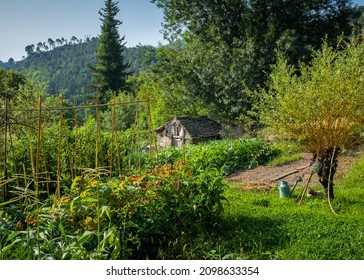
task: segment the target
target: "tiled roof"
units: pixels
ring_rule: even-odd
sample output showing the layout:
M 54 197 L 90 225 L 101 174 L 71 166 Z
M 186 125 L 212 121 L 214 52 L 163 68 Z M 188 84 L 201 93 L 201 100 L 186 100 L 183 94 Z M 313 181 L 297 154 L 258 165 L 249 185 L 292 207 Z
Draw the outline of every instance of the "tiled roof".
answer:
M 165 124 L 156 129 L 157 133 L 163 131 L 167 124 L 177 121 L 185 128 L 192 138 L 206 138 L 219 136 L 221 134 L 222 126 L 215 121 L 205 116 L 177 116 Z

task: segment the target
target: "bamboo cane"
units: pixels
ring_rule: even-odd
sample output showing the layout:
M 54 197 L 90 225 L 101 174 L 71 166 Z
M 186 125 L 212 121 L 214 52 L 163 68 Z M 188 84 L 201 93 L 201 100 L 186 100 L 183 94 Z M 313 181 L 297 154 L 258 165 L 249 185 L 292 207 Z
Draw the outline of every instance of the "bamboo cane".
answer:
M 4 176 L 5 183 L 3 186 L 2 190 L 3 202 L 5 202 L 7 198 L 7 191 L 8 193 L 7 184 L 8 177 L 7 164 L 7 144 L 8 118 L 8 103 L 7 94 L 5 93 L 4 101 L 5 103 L 5 118 L 4 123 L 5 121 L 4 136 L 4 156 L 3 160 Z
M 140 155 L 141 148 L 140 131 L 139 114 L 139 103 L 137 100 L 136 105 L 136 115 L 137 133 L 137 146 L 138 166 L 138 170 L 140 174 L 141 166 L 141 153 Z
M 37 144 L 36 163 L 35 182 L 35 196 L 37 199 L 38 195 L 38 187 L 39 179 L 40 159 L 40 147 L 41 143 L 42 125 L 42 97 L 40 94 L 38 97 L 38 110 L 39 108 L 38 115 L 38 120 L 37 139 Z
M 96 125 L 95 145 L 95 169 L 99 168 L 98 167 L 98 148 L 99 142 L 98 144 L 99 132 L 99 107 L 97 106 L 96 108 L 96 112 L 95 119 L 96 117 L 96 122 L 95 127 Z M 96 94 L 96 98 L 95 105 L 96 105 L 98 105 L 99 93 L 97 89 Z
M 113 93 L 112 112 L 112 118 L 111 135 L 111 139 L 110 156 L 110 174 L 112 174 L 113 170 L 113 150 L 114 146 L 115 130 L 115 123 L 116 119 L 115 114 L 115 93 Z
M 137 110 L 138 112 L 137 107 L 137 101 L 135 101 L 136 107 L 136 114 L 134 122 L 134 127 L 132 135 L 130 150 L 128 166 L 128 169 L 131 170 L 131 163 L 133 152 L 134 138 L 135 134 L 135 130 L 137 122 L 137 114 L 138 116 Z
M 148 93 L 147 104 L 147 113 L 148 131 L 148 136 L 150 145 L 154 145 L 156 154 L 157 165 L 158 163 L 158 148 L 156 139 L 153 135 L 154 128 L 153 125 L 151 109 L 151 101 Z M 152 149 L 149 149 L 149 154 L 151 162 L 152 162 Z
M 14 169 L 14 174 L 18 174 L 16 165 L 16 161 L 15 156 L 13 142 L 11 126 L 11 125 L 9 122 L 8 129 L 9 133 L 10 147 L 12 158 Z M 17 176 L 16 178 L 16 184 L 18 188 L 19 186 L 19 180 Z
M 77 164 L 79 163 L 78 160 L 79 156 L 80 156 L 78 152 L 78 140 L 79 142 L 78 135 L 78 110 L 75 110 L 74 113 L 74 125 L 75 133 L 74 156 L 74 173 L 76 177 L 77 175 L 77 169 L 79 165 Z M 77 99 L 75 96 L 74 100 L 74 104 L 76 108 L 77 106 Z
M 306 184 L 296 199 L 297 205 L 300 205 L 303 200 L 304 197 L 307 190 L 312 177 L 314 172 L 312 169 L 308 180 Z
M 63 123 L 63 113 L 61 110 L 60 112 L 59 126 L 58 137 L 58 144 L 57 163 L 57 187 L 55 197 L 55 199 L 60 199 L 60 186 L 61 168 L 61 151 L 62 141 Z M 61 94 L 61 107 L 63 104 L 63 97 Z
M 47 195 L 49 198 L 50 194 L 49 181 L 49 177 L 47 165 L 46 153 L 45 152 L 44 141 L 42 141 L 42 151 L 44 167 L 45 172 L 46 176 L 46 183 Z
M 33 147 L 31 135 L 31 134 L 28 130 L 29 136 L 29 145 L 30 159 L 32 175 L 33 178 L 35 178 L 35 167 L 34 162 Z

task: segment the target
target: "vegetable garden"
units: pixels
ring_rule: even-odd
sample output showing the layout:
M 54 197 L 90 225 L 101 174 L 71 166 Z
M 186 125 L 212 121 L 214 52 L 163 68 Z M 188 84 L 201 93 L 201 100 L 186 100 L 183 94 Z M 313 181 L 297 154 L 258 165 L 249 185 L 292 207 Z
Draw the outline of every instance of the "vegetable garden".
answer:
M 297 158 L 284 155 L 286 148 L 260 139 L 221 140 L 178 149 L 144 150 L 146 146 L 156 145 L 153 120 L 163 106 L 158 106 L 152 115 L 153 100 L 146 93 L 148 89 L 142 88 L 137 99 L 121 93 L 107 104 L 99 104 L 97 95 L 95 102 L 84 102 L 82 107 L 54 97 L 40 98 L 45 88 L 29 83 L 17 83 L 12 93 L 0 92 L 3 98 L 1 150 L 0 155 L 1 186 L 0 259 L 242 259 L 363 259 L 363 158 L 347 177 L 336 185 L 338 196 L 333 197 L 333 177 L 336 171 L 338 153 L 362 140 L 363 110 L 362 70 L 363 44 L 360 40 L 347 45 L 345 51 L 338 55 L 324 44 L 322 51 L 316 53 L 312 65 L 302 65 L 300 69 L 305 74 L 298 77 L 285 61 L 280 61 L 271 75 L 270 89 L 262 92 L 268 103 L 262 102 L 261 116 L 269 128 L 274 128 L 288 139 L 299 140 L 316 158 L 317 172 L 331 208 L 324 199 L 313 199 L 297 207 L 293 199 L 281 200 L 275 192 L 244 191 L 224 180 L 225 176 L 237 170 L 252 168 L 262 164 L 278 164 Z M 329 148 L 334 150 L 323 157 L 318 155 Z M 299 110 L 290 104 L 299 104 L 303 107 Z M 348 64 L 354 74 L 346 73 Z M 288 120 L 286 107 L 291 109 Z
M 275 155 L 269 143 L 257 139 L 225 140 L 177 149 L 144 152 L 143 147 L 154 144 L 153 128 L 149 112 L 151 100 L 128 101 L 96 106 L 83 106 L 55 107 L 45 106 L 40 97 L 37 109 L 12 110 L 6 102 L 5 129 L 3 134 L 1 207 L 0 259 L 132 259 L 159 258 L 163 250 L 186 233 L 195 233 L 214 224 L 222 213 L 225 188 L 224 175 L 238 169 L 252 167 L 265 162 Z M 117 131 L 116 106 L 133 106 L 136 122 L 128 131 Z M 100 118 L 102 106 L 111 106 L 111 130 L 105 129 Z M 13 125 L 14 118 L 32 120 L 33 126 Z M 92 110 L 86 120 L 81 124 L 78 118 L 81 110 Z M 146 118 L 144 124 L 140 113 L 143 104 Z

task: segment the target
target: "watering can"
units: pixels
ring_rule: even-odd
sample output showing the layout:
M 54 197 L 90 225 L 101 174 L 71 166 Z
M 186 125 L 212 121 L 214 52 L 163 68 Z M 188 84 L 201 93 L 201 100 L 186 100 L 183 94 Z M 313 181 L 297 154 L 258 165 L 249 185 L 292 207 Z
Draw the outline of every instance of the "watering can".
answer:
M 286 181 L 282 181 L 280 182 L 280 186 L 278 187 L 279 191 L 280 198 L 283 198 L 290 197 L 298 183 L 303 181 L 301 175 L 295 182 L 291 190 L 289 187 L 289 183 Z

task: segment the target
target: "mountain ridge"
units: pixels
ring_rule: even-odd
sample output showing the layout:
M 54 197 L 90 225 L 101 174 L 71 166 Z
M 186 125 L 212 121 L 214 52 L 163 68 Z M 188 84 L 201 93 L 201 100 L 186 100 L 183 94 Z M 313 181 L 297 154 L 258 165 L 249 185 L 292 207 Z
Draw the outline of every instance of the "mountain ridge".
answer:
M 48 93 L 53 95 L 63 92 L 66 98 L 70 98 L 75 95 L 91 93 L 92 89 L 89 86 L 91 79 L 91 72 L 88 66 L 96 64 L 96 52 L 98 45 L 98 38 L 95 37 L 84 40 L 73 40 L 68 42 L 59 40 L 57 47 L 54 41 L 50 41 L 49 46 L 45 43 L 38 43 L 36 51 L 34 51 L 35 45 L 26 45 L 27 57 L 20 61 L 15 61 L 11 59 L 7 62 L 0 61 L 0 67 L 6 69 L 20 72 L 26 75 L 31 75 L 40 81 L 47 83 L 48 87 Z M 130 65 L 130 71 L 131 75 L 138 75 L 139 72 L 156 62 L 156 55 L 157 47 L 146 45 L 139 45 L 135 47 L 124 48 L 124 61 Z

